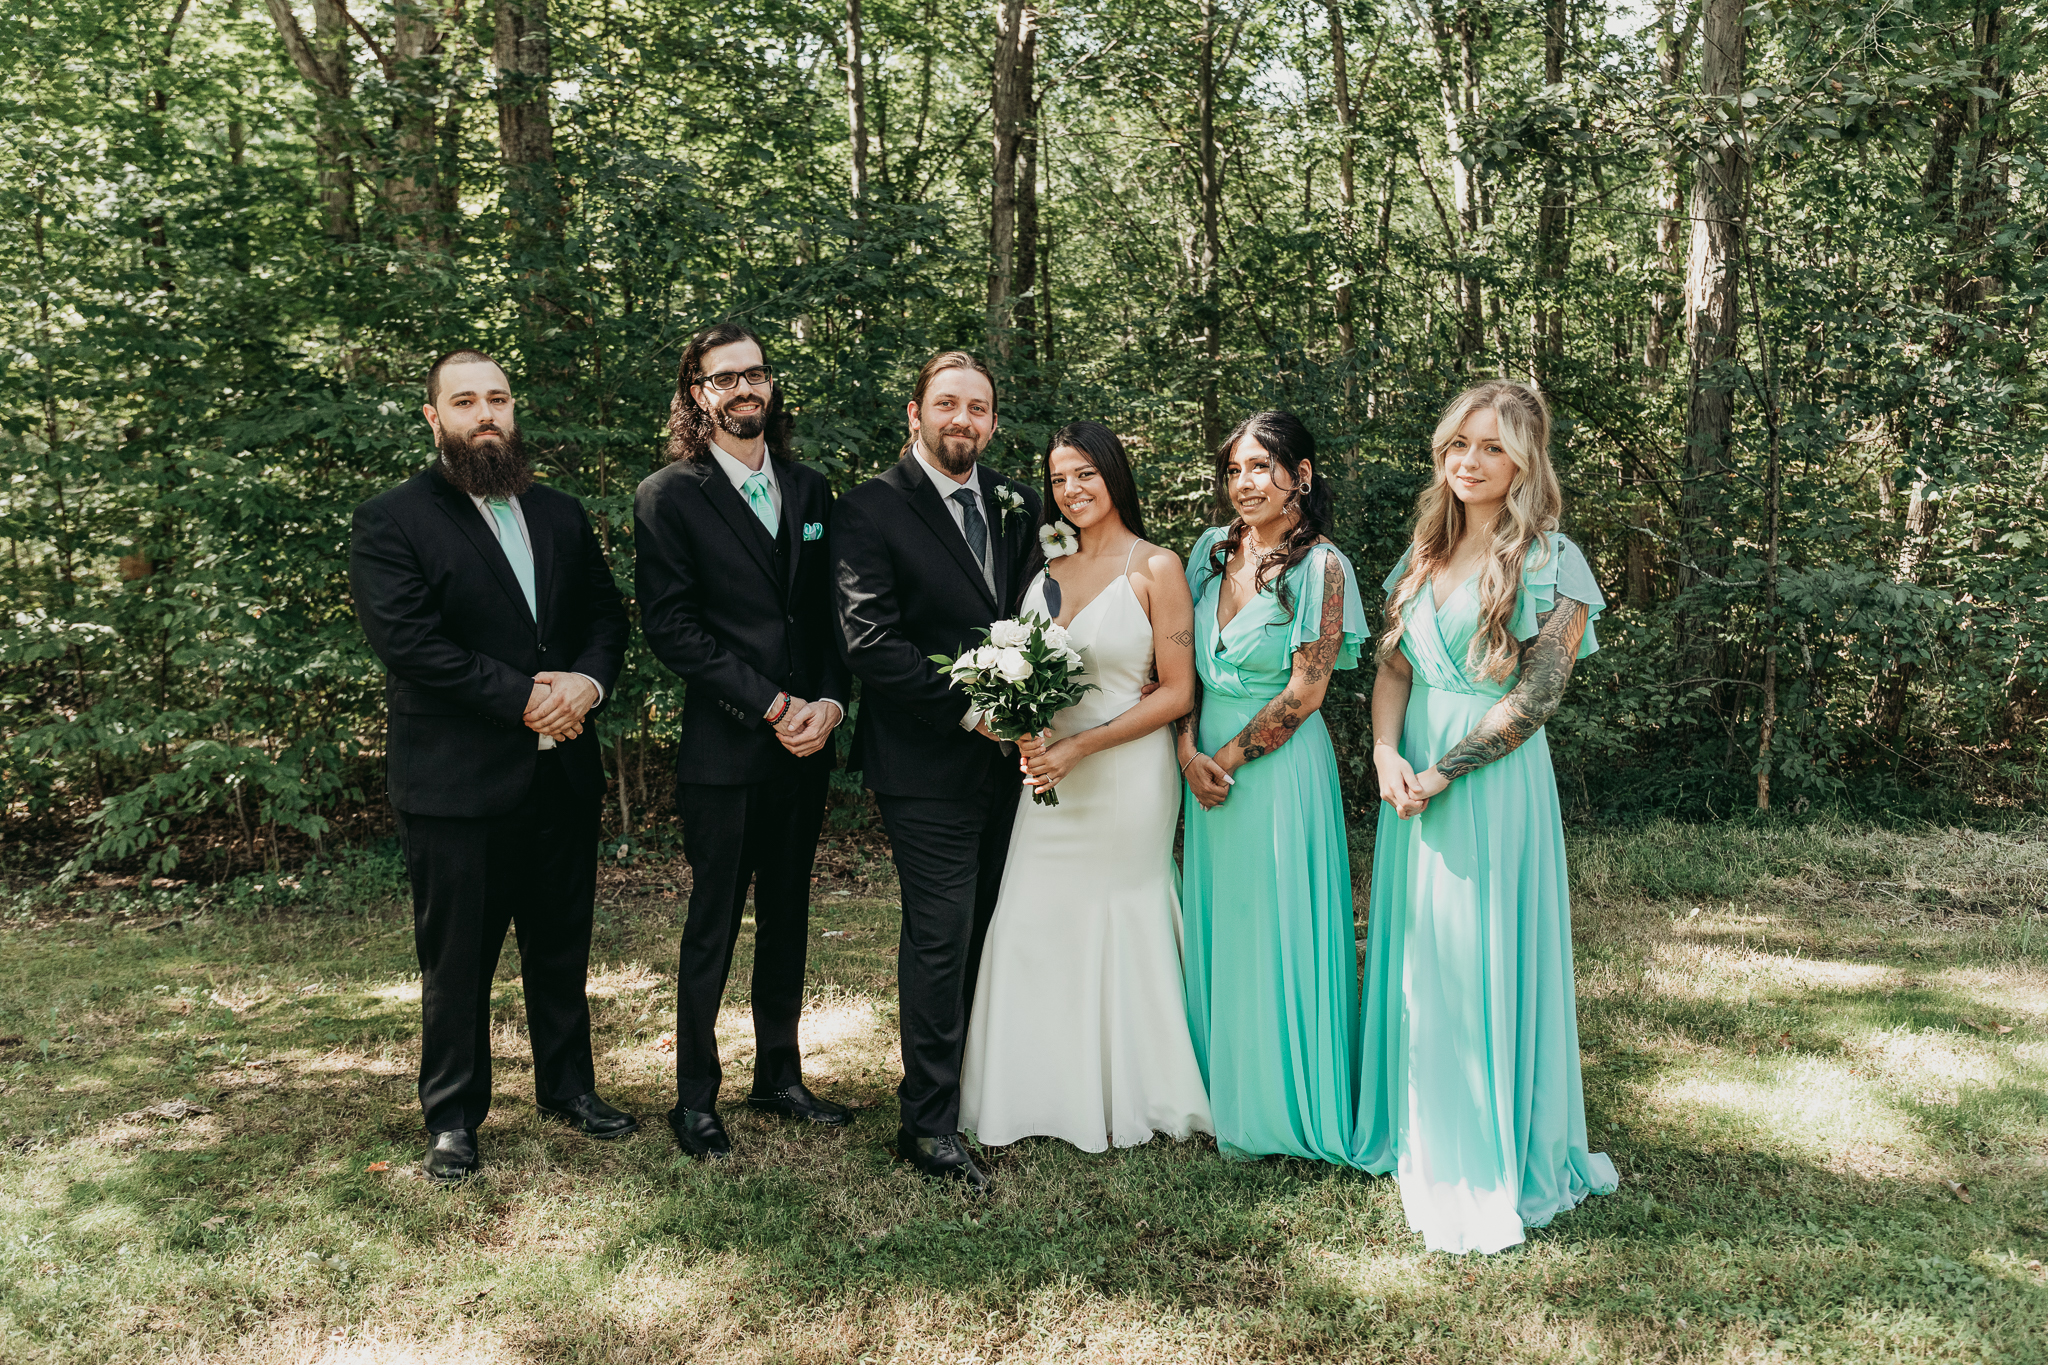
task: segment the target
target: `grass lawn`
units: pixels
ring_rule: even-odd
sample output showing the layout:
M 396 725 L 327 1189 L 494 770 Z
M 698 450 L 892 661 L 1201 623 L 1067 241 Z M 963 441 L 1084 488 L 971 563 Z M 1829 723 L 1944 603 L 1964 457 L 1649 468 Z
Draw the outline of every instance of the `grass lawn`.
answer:
M 1426 1253 L 1406 1228 L 1392 1183 L 1298 1161 L 1226 1162 L 1203 1140 L 1089 1157 L 1047 1140 L 986 1153 L 995 1192 L 979 1203 L 893 1167 L 895 906 L 885 883 L 821 883 L 814 918 L 806 1070 L 819 1091 L 865 1107 L 851 1132 L 812 1132 L 752 1117 L 738 1104 L 751 1074 L 744 943 L 727 1012 L 727 1119 L 737 1156 L 718 1168 L 682 1162 L 658 1116 L 673 1100 L 668 1052 L 679 869 L 660 863 L 606 872 L 591 981 L 602 1092 L 650 1120 L 637 1138 L 597 1145 L 541 1120 L 533 1107 L 515 958 L 509 948 L 496 995 L 498 1100 L 483 1134 L 486 1175 L 454 1191 L 426 1184 L 414 1089 L 418 988 L 408 914 L 390 863 L 361 858 L 327 871 L 155 898 L 16 890 L 0 922 L 0 1361 L 1383 1361 L 2041 1361 L 2048 1345 L 2048 826 L 2004 832 L 1656 826 L 1574 838 L 1579 993 L 1588 1120 L 1624 1183 L 1504 1255 L 1460 1259 Z M 179 1097 L 208 1110 L 177 1120 L 136 1114 Z

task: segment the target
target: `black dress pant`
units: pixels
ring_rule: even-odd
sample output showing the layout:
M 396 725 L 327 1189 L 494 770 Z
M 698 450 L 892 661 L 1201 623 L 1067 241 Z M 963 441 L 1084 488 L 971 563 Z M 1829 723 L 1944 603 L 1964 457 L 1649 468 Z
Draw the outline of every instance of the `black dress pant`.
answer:
M 677 798 L 693 885 L 679 952 L 675 1050 L 679 1109 L 713 1111 L 723 1078 L 714 1029 L 751 883 L 755 902 L 755 944 L 750 992 L 756 1043 L 753 1094 L 770 1094 L 801 1082 L 799 1023 L 804 994 L 812 871 L 831 771 L 829 756 L 790 762 L 787 772 L 773 779 L 745 785 L 710 785 L 678 781 Z
M 586 984 L 594 895 L 600 797 L 578 794 L 566 777 L 558 750 L 539 754 L 533 784 L 516 809 L 496 818 L 460 818 L 397 813 L 397 824 L 414 899 L 416 945 L 423 978 L 423 1039 L 419 1094 L 429 1132 L 478 1127 L 487 1114 L 492 1094 L 490 1028 L 492 982 L 508 925 L 516 930 L 535 1073 L 536 1101 L 561 1104 L 595 1089 Z
M 899 1011 L 904 1077 L 899 1093 L 902 1126 L 915 1136 L 943 1136 L 957 1132 L 962 1053 L 983 946 L 999 893 L 1022 779 L 1013 759 L 993 763 L 981 787 L 965 798 L 930 798 L 880 794 L 876 797 L 891 843 L 901 889 L 902 915 L 899 954 Z

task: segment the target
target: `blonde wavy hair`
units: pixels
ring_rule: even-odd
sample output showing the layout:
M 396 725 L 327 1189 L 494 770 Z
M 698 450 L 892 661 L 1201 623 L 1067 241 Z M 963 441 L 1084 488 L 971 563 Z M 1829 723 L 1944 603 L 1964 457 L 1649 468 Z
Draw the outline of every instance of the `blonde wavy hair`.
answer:
M 1503 682 L 1519 664 L 1518 648 L 1510 630 L 1529 548 L 1541 538 L 1545 557 L 1551 552 L 1547 535 L 1558 527 L 1562 506 L 1561 488 L 1549 456 L 1550 414 L 1546 401 L 1535 388 L 1511 381 L 1490 381 L 1461 392 L 1444 411 L 1432 436 L 1433 479 L 1419 497 L 1407 568 L 1389 596 L 1386 625 L 1376 651 L 1383 662 L 1399 648 L 1409 604 L 1449 562 L 1466 525 L 1467 512 L 1449 482 L 1446 464 L 1452 442 L 1473 412 L 1490 407 L 1497 417 L 1501 444 L 1517 468 L 1478 576 L 1479 622 L 1469 653 L 1481 676 Z

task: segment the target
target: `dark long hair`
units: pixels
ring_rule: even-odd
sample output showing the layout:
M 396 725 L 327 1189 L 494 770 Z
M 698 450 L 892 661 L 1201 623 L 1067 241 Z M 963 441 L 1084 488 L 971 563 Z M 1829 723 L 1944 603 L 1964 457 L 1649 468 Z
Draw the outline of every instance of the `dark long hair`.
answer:
M 1241 440 L 1250 437 L 1272 458 L 1276 471 L 1284 469 L 1294 485 L 1286 506 L 1299 514 L 1299 520 L 1277 553 L 1263 560 L 1255 569 L 1254 592 L 1262 590 L 1272 580 L 1281 606 L 1291 620 L 1294 606 L 1285 575 L 1305 558 L 1330 527 L 1334 514 L 1329 480 L 1316 470 L 1308 489 L 1302 489 L 1303 464 L 1316 460 L 1315 440 L 1307 428 L 1293 413 L 1275 410 L 1252 414 L 1231 431 L 1215 452 L 1215 487 L 1219 520 L 1226 519 L 1226 532 L 1211 549 L 1209 566 L 1212 576 L 1222 576 L 1229 558 L 1240 550 L 1248 527 L 1236 513 L 1228 495 L 1228 466 L 1231 455 Z
M 1098 423 L 1084 420 L 1069 423 L 1057 430 L 1051 438 L 1042 461 L 1043 501 L 1041 511 L 1041 524 L 1050 524 L 1062 517 L 1053 495 L 1050 462 L 1053 451 L 1070 446 L 1086 455 L 1099 473 L 1123 525 L 1141 539 L 1145 538 L 1141 504 L 1131 466 L 1121 441 L 1110 429 Z
M 752 341 L 761 348 L 765 364 L 768 355 L 757 334 L 741 323 L 729 319 L 697 332 L 682 354 L 669 419 L 666 453 L 671 461 L 684 459 L 707 460 L 716 421 L 695 400 L 689 391 L 703 376 L 702 357 L 711 349 L 741 341 Z M 772 452 L 783 453 L 786 446 L 786 428 L 783 413 L 783 382 L 777 374 L 764 415 L 764 436 Z

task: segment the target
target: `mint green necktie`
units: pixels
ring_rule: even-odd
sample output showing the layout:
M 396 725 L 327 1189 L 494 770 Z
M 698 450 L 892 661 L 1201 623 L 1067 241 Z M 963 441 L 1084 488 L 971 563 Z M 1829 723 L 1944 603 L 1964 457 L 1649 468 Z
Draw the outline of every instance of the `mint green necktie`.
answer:
M 538 620 L 533 558 L 507 499 L 487 499 L 486 503 L 496 527 L 499 541 L 525 597 L 530 613 Z
M 763 470 L 752 474 L 744 481 L 743 490 L 751 507 L 771 536 L 777 533 L 776 517 L 767 472 Z

